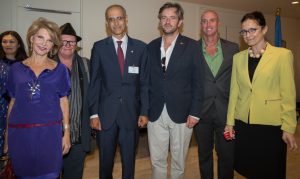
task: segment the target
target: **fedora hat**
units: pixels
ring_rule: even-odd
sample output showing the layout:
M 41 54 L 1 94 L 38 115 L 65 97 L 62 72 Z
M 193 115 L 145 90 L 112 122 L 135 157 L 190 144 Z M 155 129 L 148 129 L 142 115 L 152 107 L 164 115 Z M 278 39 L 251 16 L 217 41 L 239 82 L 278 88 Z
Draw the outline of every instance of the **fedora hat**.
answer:
M 81 40 L 82 39 L 81 37 L 76 35 L 76 32 L 70 23 L 66 23 L 61 26 L 60 27 L 61 35 L 71 35 L 76 37 L 76 40 L 77 42 Z

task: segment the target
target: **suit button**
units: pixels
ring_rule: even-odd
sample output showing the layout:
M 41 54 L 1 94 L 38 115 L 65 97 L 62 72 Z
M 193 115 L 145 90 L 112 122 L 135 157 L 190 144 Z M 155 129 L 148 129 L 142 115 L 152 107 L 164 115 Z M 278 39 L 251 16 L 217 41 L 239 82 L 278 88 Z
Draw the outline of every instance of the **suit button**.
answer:
M 118 98 L 121 104 L 123 101 L 122 97 L 118 97 Z

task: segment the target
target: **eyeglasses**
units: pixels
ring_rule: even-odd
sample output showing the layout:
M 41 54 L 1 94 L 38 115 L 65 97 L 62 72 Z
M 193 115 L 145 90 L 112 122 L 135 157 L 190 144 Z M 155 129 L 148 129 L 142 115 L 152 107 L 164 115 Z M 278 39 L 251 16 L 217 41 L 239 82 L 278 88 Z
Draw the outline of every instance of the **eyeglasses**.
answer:
M 239 32 L 241 34 L 239 35 L 246 36 L 248 32 L 249 36 L 250 35 L 254 34 L 258 29 L 256 28 L 250 28 L 247 30 L 244 29 Z
M 62 43 L 63 46 L 68 46 L 66 45 L 75 46 L 77 43 L 77 41 L 71 41 L 63 40 Z
M 166 61 L 166 57 L 163 57 L 161 60 L 161 62 L 163 73 L 167 72 L 166 71 L 166 67 L 165 63 Z
M 118 21 L 122 21 L 126 18 L 123 16 L 120 16 L 116 17 L 111 17 L 107 18 L 107 20 L 109 23 L 113 23 L 117 21 L 120 22 Z

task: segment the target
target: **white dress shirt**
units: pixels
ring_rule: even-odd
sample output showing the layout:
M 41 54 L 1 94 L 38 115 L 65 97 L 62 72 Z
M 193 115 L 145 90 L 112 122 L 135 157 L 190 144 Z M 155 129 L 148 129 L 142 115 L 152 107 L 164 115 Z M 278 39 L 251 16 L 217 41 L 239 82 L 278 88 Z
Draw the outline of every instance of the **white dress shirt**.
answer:
M 165 65 L 167 71 L 167 67 L 172 53 L 175 46 L 175 44 L 178 36 L 178 34 L 174 40 L 173 40 L 171 44 L 167 49 L 165 52 L 164 45 L 164 40 L 162 36 L 162 38 L 160 50 L 161 52 L 161 60 L 164 56 L 166 58 Z

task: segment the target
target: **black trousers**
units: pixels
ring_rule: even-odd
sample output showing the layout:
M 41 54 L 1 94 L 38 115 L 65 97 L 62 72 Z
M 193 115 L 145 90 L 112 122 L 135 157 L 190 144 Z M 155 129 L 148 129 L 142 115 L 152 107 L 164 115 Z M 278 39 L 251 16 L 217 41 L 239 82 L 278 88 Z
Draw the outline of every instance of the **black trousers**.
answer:
M 77 144 L 72 146 L 68 154 L 65 155 L 63 159 L 63 164 L 62 179 L 82 179 L 83 173 L 84 165 L 86 154 L 86 153 L 83 149 L 82 144 Z
M 194 132 L 198 145 L 198 153 L 201 179 L 214 179 L 213 172 L 213 149 L 215 148 L 218 158 L 218 179 L 233 179 L 234 175 L 233 163 L 234 161 L 234 141 L 228 141 L 224 139 L 223 133 L 224 131 L 226 118 L 221 119 L 216 112 L 215 107 L 210 108 L 210 117 L 206 117 L 200 120 L 195 128 Z

